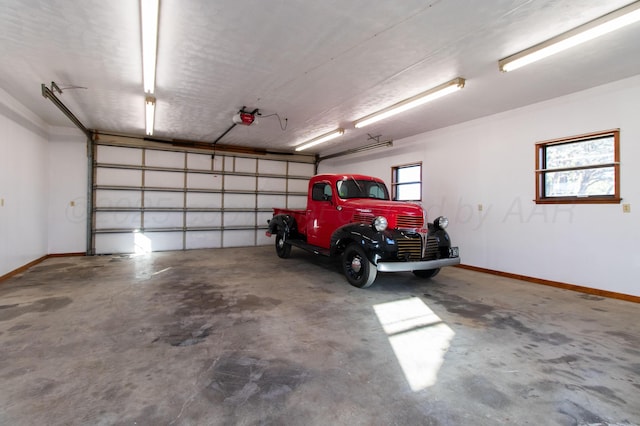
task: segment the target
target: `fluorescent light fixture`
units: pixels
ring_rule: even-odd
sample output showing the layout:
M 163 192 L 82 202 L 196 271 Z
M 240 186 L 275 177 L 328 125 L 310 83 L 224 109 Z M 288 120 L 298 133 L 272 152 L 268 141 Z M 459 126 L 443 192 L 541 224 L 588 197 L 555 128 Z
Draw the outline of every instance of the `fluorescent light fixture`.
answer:
M 633 3 L 564 33 L 499 61 L 499 69 L 504 72 L 508 72 L 542 59 L 603 35 L 640 20 L 640 1 Z
M 144 93 L 153 94 L 155 89 L 156 59 L 157 55 L 158 27 L 159 4 L 159 0 L 140 0 L 141 10 L 142 44 L 143 74 Z
M 465 84 L 465 78 L 457 78 L 402 101 L 369 115 L 355 121 L 353 126 L 360 128 L 424 104 L 456 91 L 463 88 Z
M 314 146 L 328 141 L 338 137 L 344 134 L 344 129 L 341 128 L 317 137 L 308 141 L 299 147 L 295 148 L 295 151 L 301 151 L 310 148 Z
M 154 126 L 155 114 L 155 108 L 156 98 L 148 96 L 145 101 L 146 123 L 146 135 L 152 135 Z

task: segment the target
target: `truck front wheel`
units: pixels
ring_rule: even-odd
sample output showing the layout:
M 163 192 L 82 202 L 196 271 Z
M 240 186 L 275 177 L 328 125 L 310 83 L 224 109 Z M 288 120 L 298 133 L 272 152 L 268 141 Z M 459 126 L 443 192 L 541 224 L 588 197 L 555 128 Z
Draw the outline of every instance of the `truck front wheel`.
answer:
M 350 284 L 359 288 L 368 288 L 374 281 L 377 274 L 377 270 L 374 264 L 369 261 L 364 251 L 360 245 L 355 243 L 348 245 L 343 254 L 342 259 L 343 272 Z
M 277 255 L 281 258 L 289 258 L 291 251 L 291 244 L 287 243 L 283 233 L 278 232 L 276 235 L 275 244 Z

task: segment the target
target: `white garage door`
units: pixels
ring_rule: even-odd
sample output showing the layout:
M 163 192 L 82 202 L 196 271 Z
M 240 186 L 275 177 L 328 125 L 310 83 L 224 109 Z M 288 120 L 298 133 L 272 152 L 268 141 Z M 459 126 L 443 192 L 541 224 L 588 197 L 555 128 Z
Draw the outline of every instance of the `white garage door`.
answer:
M 94 178 L 92 242 L 94 254 L 122 253 L 261 245 L 271 243 L 264 235 L 273 207 L 305 208 L 308 182 L 315 170 L 312 160 L 297 156 L 295 160 L 276 155 L 265 156 L 181 149 L 175 148 L 130 146 L 111 142 L 94 142 Z

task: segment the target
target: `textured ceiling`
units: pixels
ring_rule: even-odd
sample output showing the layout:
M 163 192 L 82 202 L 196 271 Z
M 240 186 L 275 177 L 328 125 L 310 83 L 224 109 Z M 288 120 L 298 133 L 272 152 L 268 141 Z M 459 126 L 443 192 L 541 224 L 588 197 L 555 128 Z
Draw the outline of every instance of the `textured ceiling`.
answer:
M 454 0 L 374 2 L 370 0 L 235 0 L 199 1 L 161 0 L 156 88 L 157 107 L 154 137 L 213 142 L 233 124 L 232 117 L 242 106 L 259 109 L 263 115 L 255 125 L 235 127 L 218 143 L 276 150 L 291 150 L 300 143 L 342 126 L 347 131 L 343 137 L 317 147 L 314 152 L 324 153 L 367 145 L 368 134 L 385 139 L 397 139 L 574 92 L 640 73 L 640 23 L 511 73 L 499 73 L 496 61 L 625 5 L 630 0 Z M 87 87 L 64 90 L 60 98 L 89 129 L 144 136 L 144 97 L 142 79 L 139 3 L 133 0 L 86 0 L 78 2 L 58 0 L 0 0 L 0 87 L 51 125 L 71 125 L 67 118 L 41 95 L 41 83 Z M 353 129 L 352 121 L 458 76 L 468 79 L 465 89 L 400 116 L 393 117 L 362 129 Z M 288 119 L 285 131 L 276 115 Z

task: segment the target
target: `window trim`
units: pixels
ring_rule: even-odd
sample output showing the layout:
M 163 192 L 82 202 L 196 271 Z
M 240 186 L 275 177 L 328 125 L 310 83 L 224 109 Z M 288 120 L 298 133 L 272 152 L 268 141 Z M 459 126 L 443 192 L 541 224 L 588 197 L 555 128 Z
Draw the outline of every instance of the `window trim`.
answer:
M 534 202 L 537 204 L 619 204 L 623 200 L 620 196 L 620 128 L 608 130 L 543 141 L 535 143 L 535 198 Z M 559 197 L 544 197 L 544 177 L 547 172 L 552 172 L 576 170 L 595 169 L 604 167 L 613 167 L 614 171 L 614 195 L 600 195 L 584 197 L 573 196 Z M 613 136 L 614 140 L 614 163 L 599 164 L 587 166 L 579 166 L 548 169 L 544 168 L 544 159 L 546 147 L 568 143 L 584 141 L 602 136 Z
M 391 199 L 394 201 L 409 201 L 422 202 L 422 162 L 421 162 L 416 162 L 393 166 L 392 165 L 391 172 Z M 397 200 L 398 192 L 398 187 L 402 185 L 406 185 L 409 184 L 420 184 L 420 198 L 415 200 Z M 419 166 L 420 170 L 420 180 L 418 181 L 405 182 L 399 183 L 396 181 L 397 175 L 397 171 L 400 169 L 412 167 L 417 167 L 415 166 Z

